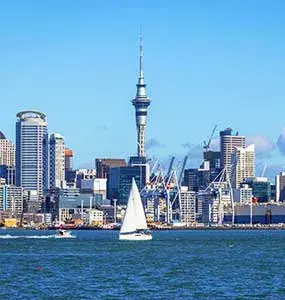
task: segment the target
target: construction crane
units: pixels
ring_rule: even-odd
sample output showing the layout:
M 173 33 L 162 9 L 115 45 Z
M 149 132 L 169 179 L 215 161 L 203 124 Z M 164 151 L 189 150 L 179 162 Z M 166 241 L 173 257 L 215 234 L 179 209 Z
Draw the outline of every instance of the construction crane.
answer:
M 203 147 L 205 152 L 209 151 L 211 142 L 212 142 L 213 137 L 215 132 L 217 128 L 217 125 L 215 125 L 212 131 L 210 138 L 209 138 L 208 142 L 204 141 L 204 145 Z

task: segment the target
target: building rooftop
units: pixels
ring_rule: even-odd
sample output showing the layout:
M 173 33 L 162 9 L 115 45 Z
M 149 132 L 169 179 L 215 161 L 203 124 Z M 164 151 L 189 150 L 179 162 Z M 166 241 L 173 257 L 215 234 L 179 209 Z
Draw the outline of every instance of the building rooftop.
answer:
M 18 115 L 15 116 L 21 120 L 23 120 L 31 118 L 39 118 L 43 120 L 47 119 L 45 114 L 35 110 L 25 110 L 27 111 L 22 111 L 16 114 Z
M 73 151 L 71 149 L 65 148 L 65 156 L 73 157 Z

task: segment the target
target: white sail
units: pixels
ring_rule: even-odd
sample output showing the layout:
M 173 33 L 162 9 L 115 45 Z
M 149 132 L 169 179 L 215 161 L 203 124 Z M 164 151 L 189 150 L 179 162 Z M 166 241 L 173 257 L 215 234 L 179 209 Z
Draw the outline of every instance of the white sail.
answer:
M 133 188 L 134 198 L 133 198 L 135 210 L 135 215 L 136 229 L 148 229 L 146 219 L 144 210 L 141 199 L 140 194 L 138 188 L 134 179 L 133 180 L 132 186 Z
M 134 178 L 133 178 L 130 192 L 126 211 L 123 223 L 121 228 L 120 233 L 128 233 L 136 231 L 138 229 L 147 229 L 147 225 L 143 207 L 138 189 L 135 181 Z

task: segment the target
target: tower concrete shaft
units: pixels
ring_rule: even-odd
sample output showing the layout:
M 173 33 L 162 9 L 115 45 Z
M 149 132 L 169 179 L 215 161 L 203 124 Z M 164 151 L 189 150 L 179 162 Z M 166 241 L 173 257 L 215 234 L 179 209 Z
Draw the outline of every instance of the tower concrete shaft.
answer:
M 147 109 L 151 102 L 146 93 L 146 85 L 144 80 L 143 65 L 143 54 L 142 39 L 140 36 L 140 48 L 139 71 L 139 76 L 137 86 L 137 91 L 136 96 L 132 101 L 133 106 L 134 104 L 136 115 L 137 138 L 137 156 L 142 157 L 146 156 L 145 155 L 145 129 L 147 121 Z

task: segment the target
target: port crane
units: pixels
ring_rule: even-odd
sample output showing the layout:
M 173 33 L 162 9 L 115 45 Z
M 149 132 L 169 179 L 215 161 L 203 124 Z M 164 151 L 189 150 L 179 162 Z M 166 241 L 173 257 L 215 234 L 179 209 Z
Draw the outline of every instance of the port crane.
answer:
M 160 164 L 158 166 L 157 171 L 155 175 L 151 180 L 141 191 L 141 195 L 143 199 L 147 200 L 151 200 L 155 203 L 160 198 L 165 199 L 166 209 L 166 215 L 165 215 L 167 223 L 171 223 L 173 219 L 173 208 L 176 207 L 179 212 L 179 219 L 181 216 L 181 204 L 180 189 L 182 181 L 184 170 L 187 162 L 188 156 L 185 157 L 182 163 L 175 164 L 175 158 L 176 157 L 172 156 L 170 162 L 168 170 L 165 174 Z
M 232 220 L 232 225 L 234 225 L 235 215 L 235 208 L 233 196 L 233 192 L 230 178 L 229 173 L 226 167 L 224 167 L 221 171 L 205 190 L 201 191 L 203 193 L 209 192 L 211 194 L 218 200 L 217 215 L 218 213 L 218 224 L 223 224 L 224 218 L 225 208 L 227 212 L 231 212 Z M 224 196 L 228 200 L 225 202 Z

